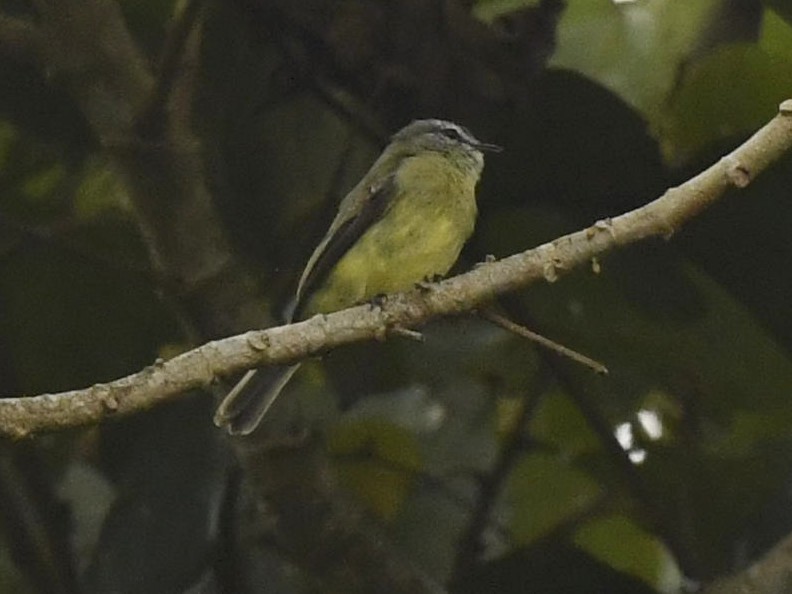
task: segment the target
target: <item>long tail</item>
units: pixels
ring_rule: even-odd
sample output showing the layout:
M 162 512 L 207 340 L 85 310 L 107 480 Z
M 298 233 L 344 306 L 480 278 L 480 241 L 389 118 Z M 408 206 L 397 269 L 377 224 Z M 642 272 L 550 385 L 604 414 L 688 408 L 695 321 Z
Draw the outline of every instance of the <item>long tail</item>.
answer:
M 214 423 L 219 427 L 225 427 L 229 434 L 236 435 L 246 435 L 255 430 L 263 417 L 275 401 L 282 390 L 301 365 L 298 364 L 286 367 L 273 367 L 248 371 L 230 392 L 226 396 L 218 407 L 214 417 Z

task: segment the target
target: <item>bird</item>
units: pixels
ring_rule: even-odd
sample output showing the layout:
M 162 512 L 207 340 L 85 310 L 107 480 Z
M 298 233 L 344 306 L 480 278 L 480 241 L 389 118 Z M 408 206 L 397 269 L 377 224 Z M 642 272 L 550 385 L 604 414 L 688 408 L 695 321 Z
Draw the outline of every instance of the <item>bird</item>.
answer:
M 359 182 L 340 202 L 337 213 L 327 232 L 311 255 L 299 280 L 290 314 L 285 319 L 288 323 L 358 305 L 382 295 L 409 290 L 417 283 L 444 276 L 455 263 L 462 248 L 473 232 L 477 216 L 476 188 L 484 167 L 484 152 L 502 150 L 498 145 L 481 142 L 464 126 L 441 119 L 420 119 L 412 122 L 393 135 L 390 142 Z M 214 422 L 234 436 L 252 433 L 299 367 L 297 364 L 249 370 L 226 396 L 215 411 Z

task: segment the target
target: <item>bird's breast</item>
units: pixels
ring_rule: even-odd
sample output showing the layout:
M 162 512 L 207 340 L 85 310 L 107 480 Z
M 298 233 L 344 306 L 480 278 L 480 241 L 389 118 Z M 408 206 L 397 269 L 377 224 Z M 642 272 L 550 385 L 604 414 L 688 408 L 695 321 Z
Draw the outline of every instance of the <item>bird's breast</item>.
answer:
M 464 244 L 473 232 L 477 212 L 475 199 L 476 173 L 468 174 L 442 156 L 429 155 L 406 159 L 399 167 L 395 175 L 395 191 L 391 202 L 381 218 L 371 226 L 338 262 L 311 300 L 309 309 L 313 312 L 329 312 L 362 302 L 380 294 L 409 290 L 418 282 L 440 275 L 445 275 L 455 262 Z

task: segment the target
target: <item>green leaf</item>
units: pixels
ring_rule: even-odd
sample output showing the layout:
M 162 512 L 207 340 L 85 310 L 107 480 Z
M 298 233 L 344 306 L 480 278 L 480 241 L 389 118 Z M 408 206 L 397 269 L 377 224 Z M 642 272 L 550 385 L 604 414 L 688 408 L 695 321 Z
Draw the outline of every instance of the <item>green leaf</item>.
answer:
M 410 491 L 414 475 L 423 466 L 418 444 L 410 433 L 402 428 L 387 422 L 374 419 L 345 423 L 335 426 L 327 441 L 328 452 L 336 459 L 336 466 L 341 483 L 360 497 L 363 502 L 384 519 L 389 520 L 396 516 Z
M 531 421 L 531 435 L 543 443 L 551 445 L 556 449 L 571 457 L 597 450 L 600 446 L 599 440 L 578 408 L 563 394 L 555 392 L 543 397 Z
M 652 535 L 646 532 L 625 516 L 613 515 L 595 519 L 582 526 L 578 531 L 574 540 L 577 545 L 594 557 L 622 572 L 639 578 L 663 592 L 677 592 L 682 585 L 682 575 L 673 558 L 665 546 Z
M 565 461 L 558 457 L 537 453 L 533 453 L 524 457 L 517 465 L 509 481 L 506 497 L 513 510 L 512 530 L 518 543 L 525 543 L 533 541 L 543 536 L 562 523 L 572 520 L 598 499 L 601 494 L 601 487 L 585 473 L 571 466 Z
M 790 18 L 785 20 L 780 13 L 773 10 L 766 10 L 763 17 L 762 32 L 759 42 L 759 46 L 770 54 L 788 57 L 792 51 L 792 24 L 789 22 Z
M 61 163 L 55 162 L 49 167 L 38 172 L 26 180 L 22 185 L 22 191 L 32 201 L 39 201 L 43 199 L 50 198 L 59 185 L 63 182 L 66 173 L 64 167 Z
M 106 160 L 99 158 L 89 158 L 85 165 L 80 183 L 76 190 L 74 198 L 74 210 L 78 217 L 85 220 L 93 219 L 107 212 L 129 209 L 126 188 L 115 171 Z
M 589 0 L 570 0 L 560 22 L 557 51 L 551 61 L 551 65 L 571 69 L 586 75 L 614 92 L 649 118 L 661 107 L 669 91 L 673 87 L 679 67 L 687 58 L 706 28 L 718 0 L 705 0 L 694 2 L 640 2 L 619 4 L 612 2 L 593 2 Z
M 763 4 L 777 13 L 779 17 L 783 19 L 788 23 L 792 24 L 792 2 L 789 0 L 763 0 Z
M 475 17 L 485 22 L 489 22 L 502 15 L 529 7 L 535 6 L 540 2 L 537 0 L 480 0 L 473 8 L 473 13 Z
M 745 135 L 759 127 L 774 115 L 780 102 L 788 97 L 792 82 L 792 59 L 788 56 L 782 56 L 751 44 L 734 44 L 719 48 L 686 70 L 672 101 L 657 127 L 663 152 L 669 161 L 679 162 L 725 139 Z

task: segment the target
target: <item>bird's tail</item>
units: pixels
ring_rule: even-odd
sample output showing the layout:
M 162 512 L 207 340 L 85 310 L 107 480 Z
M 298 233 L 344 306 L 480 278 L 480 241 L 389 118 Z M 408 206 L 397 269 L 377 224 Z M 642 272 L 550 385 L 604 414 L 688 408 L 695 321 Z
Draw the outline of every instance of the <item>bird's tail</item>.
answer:
M 230 392 L 226 396 L 218 407 L 214 417 L 214 423 L 219 427 L 225 427 L 228 432 L 233 435 L 246 435 L 252 432 L 275 401 L 282 390 L 297 370 L 301 364 L 296 364 L 289 366 L 281 366 L 258 369 L 248 371 Z

